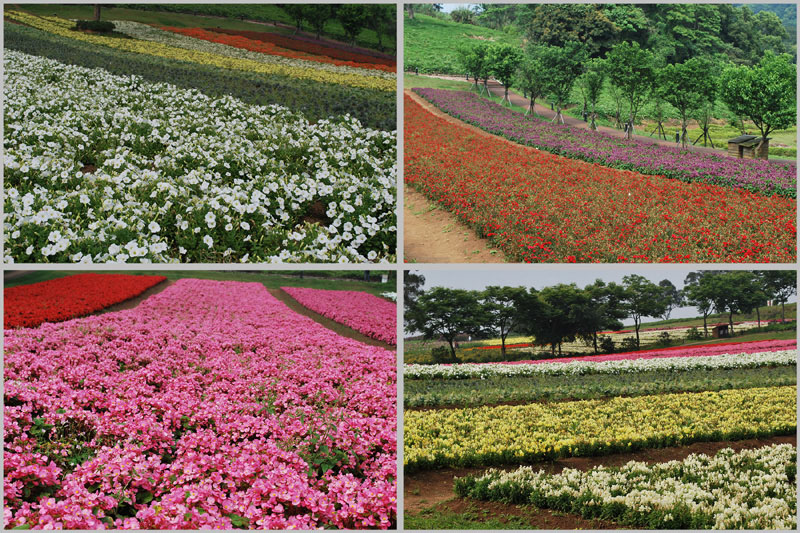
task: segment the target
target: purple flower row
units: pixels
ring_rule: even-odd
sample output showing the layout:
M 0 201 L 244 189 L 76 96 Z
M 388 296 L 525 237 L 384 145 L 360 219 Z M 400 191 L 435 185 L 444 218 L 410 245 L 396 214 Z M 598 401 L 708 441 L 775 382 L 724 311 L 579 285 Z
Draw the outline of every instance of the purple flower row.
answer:
M 4 521 L 5 529 L 247 529 L 388 528 L 396 525 L 396 353 L 344 338 L 286 307 L 260 284 L 181 279 L 134 309 L 29 328 L 5 330 Z
M 305 307 L 335 321 L 345 325 L 369 337 L 377 339 L 393 345 L 397 344 L 396 334 L 397 322 L 397 308 L 396 304 L 365 292 L 353 291 L 325 290 L 293 287 L 282 287 L 282 289 Z
M 489 132 L 529 146 L 567 157 L 652 175 L 660 175 L 689 182 L 699 182 L 744 189 L 762 194 L 796 198 L 796 163 L 747 160 L 712 154 L 690 151 L 643 141 L 623 139 L 566 125 L 559 125 L 533 118 L 527 118 L 522 114 L 480 97 L 476 93 L 414 88 L 415 92 L 446 113 Z

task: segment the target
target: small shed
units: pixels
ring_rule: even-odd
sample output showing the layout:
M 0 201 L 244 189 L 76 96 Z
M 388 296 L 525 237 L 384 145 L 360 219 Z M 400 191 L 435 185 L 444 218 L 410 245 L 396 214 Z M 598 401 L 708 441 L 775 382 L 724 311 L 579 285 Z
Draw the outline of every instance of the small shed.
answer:
M 768 159 L 769 139 L 760 137 L 753 135 L 741 135 L 728 141 L 728 155 L 732 157 L 747 159 Z
M 728 324 L 722 324 L 713 326 L 712 331 L 712 338 L 725 338 L 730 336 L 729 332 L 729 328 Z

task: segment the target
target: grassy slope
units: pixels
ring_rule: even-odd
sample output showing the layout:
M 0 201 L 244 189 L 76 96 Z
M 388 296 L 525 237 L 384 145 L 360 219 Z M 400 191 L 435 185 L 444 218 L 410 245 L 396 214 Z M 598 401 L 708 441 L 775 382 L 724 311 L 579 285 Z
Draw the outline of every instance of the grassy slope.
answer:
M 284 273 L 272 272 L 254 273 L 230 271 L 141 271 L 102 271 L 108 273 L 162 275 L 171 280 L 186 278 L 207 279 L 231 281 L 259 282 L 271 289 L 279 288 L 283 286 L 293 286 L 319 289 L 364 291 L 378 296 L 383 292 L 395 292 L 395 285 L 391 279 L 387 284 L 359 281 L 308 277 L 309 273 L 302 279 L 295 275 L 291 275 L 288 271 Z M 88 271 L 30 271 L 24 276 L 12 279 L 4 283 L 5 288 L 48 280 Z M 371 271 L 373 276 L 380 271 Z
M 483 27 L 465 24 L 461 24 L 416 13 L 412 21 L 406 16 L 404 20 L 404 56 L 405 70 L 412 70 L 417 67 L 421 73 L 433 73 L 464 74 L 457 60 L 456 49 L 463 43 L 476 43 L 479 39 L 489 42 L 506 42 L 512 44 L 520 44 L 520 37 Z

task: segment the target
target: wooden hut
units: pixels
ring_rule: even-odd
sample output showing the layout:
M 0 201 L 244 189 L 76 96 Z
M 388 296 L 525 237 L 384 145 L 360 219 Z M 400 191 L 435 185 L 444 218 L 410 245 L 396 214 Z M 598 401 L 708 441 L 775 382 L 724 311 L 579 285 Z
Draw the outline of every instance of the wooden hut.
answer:
M 769 139 L 764 138 L 752 135 L 741 135 L 728 141 L 728 155 L 732 157 L 747 159 L 768 159 Z
M 724 338 L 730 336 L 728 324 L 720 324 L 712 327 L 712 338 Z

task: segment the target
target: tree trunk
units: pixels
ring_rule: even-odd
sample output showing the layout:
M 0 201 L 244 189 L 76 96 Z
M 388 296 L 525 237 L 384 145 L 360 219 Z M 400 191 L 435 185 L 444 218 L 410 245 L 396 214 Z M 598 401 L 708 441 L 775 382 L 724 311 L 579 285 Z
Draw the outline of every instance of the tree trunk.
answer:
M 414 9 L 413 4 L 407 4 L 407 9 L 409 17 L 410 20 L 414 20 Z
M 593 340 L 594 354 L 597 355 L 598 353 L 597 338 L 597 334 L 596 330 L 593 334 Z
M 628 139 L 632 139 L 633 131 L 633 116 L 634 115 L 630 114 L 629 115 L 628 127 L 626 133 L 626 138 Z
M 731 338 L 733 336 L 734 332 L 733 320 L 732 319 L 733 311 L 731 310 L 729 314 L 729 322 Z
M 782 308 L 782 323 L 786 322 L 785 321 L 785 302 L 781 302 Z
M 505 335 L 501 335 L 501 354 L 502 360 L 506 361 L 506 347 L 505 345 L 506 337 Z
M 637 350 L 640 346 L 640 336 L 639 338 L 640 321 L 636 319 L 635 320 L 635 324 L 636 342 Z
M 456 361 L 456 356 L 453 341 L 452 339 L 448 339 L 448 343 L 450 348 L 451 353 L 451 357 L 453 361 Z
M 596 103 L 592 102 L 592 109 L 591 120 L 590 129 L 594 131 L 597 131 L 596 119 L 595 104 Z
M 100 4 L 94 4 L 94 20 L 96 21 L 100 21 L 101 17 L 101 8 Z
M 708 314 L 706 313 L 705 312 L 703 317 L 704 325 L 704 335 L 707 339 L 708 335 L 707 322 L 707 318 Z
M 525 116 L 529 116 L 527 115 L 533 116 L 535 113 L 535 98 L 531 97 L 533 98 L 530 98 L 530 104 L 528 110 L 526 111 Z
M 759 329 L 761 328 L 760 319 L 760 310 L 758 306 L 757 305 L 756 310 L 758 323 L 758 327 Z
M 686 115 L 682 116 L 682 127 L 681 134 L 682 148 L 686 149 L 687 147 L 686 139 L 687 131 L 687 120 L 685 116 Z

